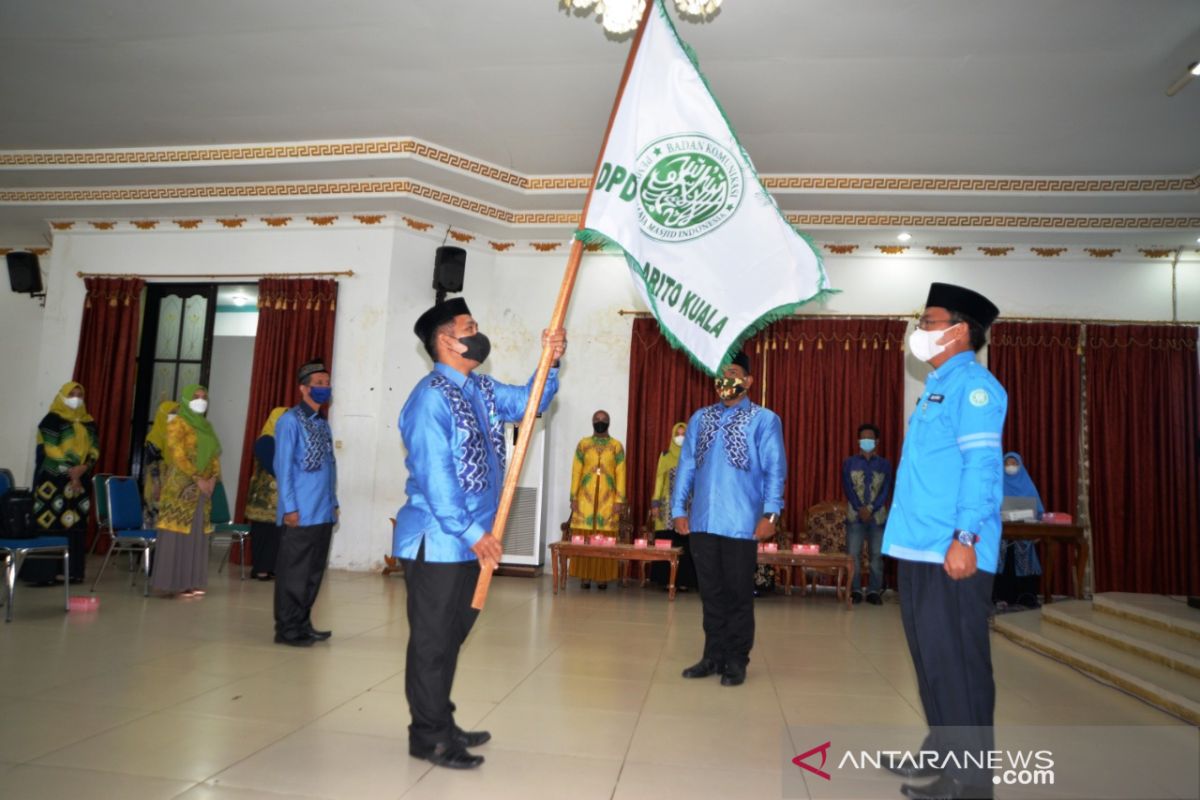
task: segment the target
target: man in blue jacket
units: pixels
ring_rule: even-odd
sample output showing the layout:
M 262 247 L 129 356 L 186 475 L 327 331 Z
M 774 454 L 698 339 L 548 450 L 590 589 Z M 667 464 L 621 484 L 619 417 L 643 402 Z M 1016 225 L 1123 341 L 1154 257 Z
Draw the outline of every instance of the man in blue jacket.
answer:
M 301 402 L 283 414 L 276 425 L 274 467 L 278 491 L 277 524 L 283 526 L 277 561 L 274 605 L 276 642 L 290 646 L 307 647 L 330 638 L 331 631 L 314 629 L 311 614 L 327 563 L 333 528 L 340 512 L 336 492 L 337 472 L 330 426 L 319 410 L 331 400 L 330 371 L 321 361 L 311 361 L 302 366 L 297 375 Z
M 909 336 L 909 353 L 934 366 L 909 424 L 898 469 L 894 497 L 884 536 L 883 553 L 900 560 L 898 576 L 902 618 L 930 734 L 921 750 L 955 754 L 965 764 L 938 769 L 895 764 L 891 770 L 906 777 L 938 777 L 930 786 L 907 785 L 902 789 L 909 798 L 991 798 L 993 789 L 991 771 L 972 766 L 961 753 L 985 754 L 993 748 L 994 687 L 988 624 L 1001 528 L 1003 477 L 1001 437 L 1007 410 L 1007 393 L 990 372 L 976 361 L 976 353 L 986 344 L 986 332 L 999 313 L 994 303 L 970 289 L 934 282 L 916 330 Z
M 779 416 L 751 402 L 747 395 L 753 383 L 748 355 L 741 351 L 715 382 L 719 403 L 698 410 L 690 419 L 680 457 L 672 497 L 672 514 L 676 533 L 689 536 L 702 604 L 705 644 L 702 659 L 682 672 L 684 678 L 701 678 L 720 672 L 723 687 L 743 684 L 754 638 L 754 579 L 757 563 L 757 541 L 773 538 L 782 506 L 787 467 Z
M 409 754 L 443 767 L 467 770 L 479 766 L 485 759 L 466 750 L 491 740 L 488 731 L 463 731 L 454 720 L 455 707 L 450 697 L 459 651 L 479 612 L 470 607 L 482 563 L 495 567 L 502 557 L 502 545 L 491 533 L 503 482 L 506 458 L 505 423 L 520 421 L 530 396 L 532 380 L 525 386 L 508 385 L 474 371 L 486 360 L 491 348 L 462 298 L 454 298 L 429 308 L 417 321 L 413 329 L 434 362 L 434 370 L 416 383 L 398 418 L 401 436 L 407 449 L 407 502 L 396 515 L 392 554 L 403 560 L 407 589 L 407 613 L 410 630 L 405 673 L 406 694 L 412 717 L 409 733 Z M 565 350 L 565 332 L 543 333 L 543 345 L 553 347 L 556 363 Z M 557 389 L 557 368 L 551 369 L 539 407 L 545 411 Z

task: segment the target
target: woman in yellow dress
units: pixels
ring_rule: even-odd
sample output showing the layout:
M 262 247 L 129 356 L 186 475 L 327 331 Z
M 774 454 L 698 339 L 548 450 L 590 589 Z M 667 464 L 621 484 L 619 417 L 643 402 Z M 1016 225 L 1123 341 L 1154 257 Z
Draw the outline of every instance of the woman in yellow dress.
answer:
M 654 491 L 651 500 L 651 515 L 656 539 L 671 539 L 674 546 L 683 548 L 683 553 L 680 557 L 676 580 L 676 589 L 686 591 L 696 585 L 694 565 L 691 558 L 689 537 L 674 532 L 671 516 L 671 498 L 675 483 L 675 477 L 687 427 L 686 422 L 677 422 L 672 429 L 672 437 L 667 450 L 662 452 L 657 463 Z M 665 561 L 651 564 L 651 580 L 665 588 L 669 584 L 670 566 Z
M 610 420 L 608 413 L 600 409 L 592 418 L 594 435 L 581 440 L 577 446 L 572 470 L 570 530 L 572 534 L 595 535 L 616 535 L 620 528 L 620 515 L 626 502 L 626 470 L 624 450 L 620 442 L 608 435 Z M 571 558 L 570 575 L 581 579 L 581 588 L 588 589 L 594 580 L 600 589 L 607 589 L 607 583 L 618 578 L 619 565 L 615 560 L 592 558 Z
M 167 469 L 165 457 L 168 423 L 177 415 L 178 403 L 172 399 L 161 403 L 157 408 L 151 428 L 145 438 L 142 473 L 143 479 L 143 507 L 144 525 L 149 529 L 155 528 L 157 523 L 158 506 Z
M 169 595 L 195 596 L 204 594 L 207 586 L 208 558 L 208 536 L 213 530 L 211 519 L 211 497 L 220 478 L 220 443 L 212 426 L 205 416 L 208 405 L 207 389 L 201 385 L 191 384 L 183 388 L 176 418 L 168 423 L 165 458 L 168 468 L 160 496 L 154 564 L 151 577 L 151 588 Z

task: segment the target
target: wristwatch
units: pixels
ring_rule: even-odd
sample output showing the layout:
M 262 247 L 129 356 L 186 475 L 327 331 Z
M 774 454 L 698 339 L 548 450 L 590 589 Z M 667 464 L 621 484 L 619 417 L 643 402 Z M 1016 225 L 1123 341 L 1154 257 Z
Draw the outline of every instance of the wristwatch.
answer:
M 776 512 L 763 513 L 762 518 L 770 522 L 773 526 L 777 524 L 779 518 L 779 514 Z
M 973 547 L 980 538 L 978 535 L 968 531 L 960 530 L 955 530 L 954 535 L 955 540 L 961 544 L 968 547 Z

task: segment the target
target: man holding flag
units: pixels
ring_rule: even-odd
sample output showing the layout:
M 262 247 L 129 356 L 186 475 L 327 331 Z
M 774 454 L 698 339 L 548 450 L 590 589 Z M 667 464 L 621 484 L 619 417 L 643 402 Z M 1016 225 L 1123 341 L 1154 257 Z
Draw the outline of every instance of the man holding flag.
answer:
M 818 252 L 792 227 L 761 183 L 754 167 L 699 70 L 690 50 L 679 38 L 661 0 L 647 1 L 626 64 L 548 329 L 562 328 L 585 244 L 611 245 L 622 250 L 635 285 L 671 345 L 686 351 L 693 362 L 714 378 L 720 376 L 747 337 L 774 321 L 832 293 Z M 496 515 L 495 535 L 502 537 L 528 440 L 523 425 Z M 545 349 L 531 388 L 536 396 L 549 373 L 551 354 Z M 482 609 L 492 572 L 483 566 L 472 607 Z M 532 422 L 536 409 L 531 402 L 524 417 Z

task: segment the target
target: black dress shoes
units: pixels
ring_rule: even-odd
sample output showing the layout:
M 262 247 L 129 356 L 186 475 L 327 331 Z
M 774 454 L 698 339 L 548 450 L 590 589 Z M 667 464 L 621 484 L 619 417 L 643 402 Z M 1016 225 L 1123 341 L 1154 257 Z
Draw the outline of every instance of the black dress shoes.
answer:
M 316 641 L 325 641 L 332 637 L 332 631 L 328 630 L 318 630 L 311 628 L 307 632 L 309 637 Z
M 728 665 L 722 674 L 721 683 L 722 686 L 738 686 L 744 683 L 746 678 L 746 667 L 741 665 Z
M 956 779 L 948 775 L 943 775 L 931 784 L 924 786 L 919 786 L 908 784 L 903 785 L 901 789 L 902 793 L 911 800 L 992 800 L 994 794 L 992 785 L 974 786 L 961 783 Z
M 908 779 L 914 779 L 936 777 L 940 777 L 942 773 L 936 768 L 892 763 L 884 765 L 887 770 L 893 774 Z
M 417 750 L 410 745 L 410 755 L 417 758 L 427 760 L 437 766 L 453 769 L 463 770 L 477 768 L 485 762 L 484 757 L 471 754 L 463 747 L 455 742 L 449 745 L 441 744 L 429 750 Z
M 711 659 L 701 659 L 700 661 L 682 671 L 682 677 L 690 679 L 707 677 L 722 671 L 721 666 Z
M 287 637 L 280 634 L 276 634 L 274 640 L 276 644 L 282 644 L 295 647 L 310 647 L 314 644 L 315 639 L 309 635 L 305 635 L 298 637 Z
M 470 731 L 456 730 L 452 737 L 454 743 L 465 748 L 473 748 L 478 747 L 488 742 L 492 738 L 490 732 L 486 731 Z

